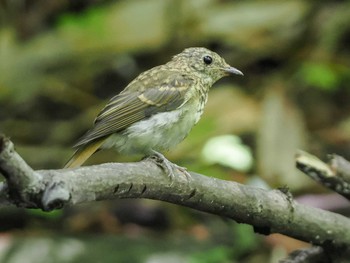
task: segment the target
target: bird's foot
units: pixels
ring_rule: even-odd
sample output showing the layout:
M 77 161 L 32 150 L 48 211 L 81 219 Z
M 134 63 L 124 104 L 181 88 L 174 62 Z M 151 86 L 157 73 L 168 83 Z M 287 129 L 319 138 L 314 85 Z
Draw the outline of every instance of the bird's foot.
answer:
M 186 176 L 187 180 L 191 178 L 191 176 L 189 172 L 188 173 L 187 168 L 180 166 L 169 161 L 165 156 L 158 152 L 154 151 L 153 151 L 151 157 L 150 155 L 151 160 L 154 160 L 156 164 L 166 171 L 171 179 L 174 179 L 176 171 L 177 170 L 178 170 L 184 174 Z

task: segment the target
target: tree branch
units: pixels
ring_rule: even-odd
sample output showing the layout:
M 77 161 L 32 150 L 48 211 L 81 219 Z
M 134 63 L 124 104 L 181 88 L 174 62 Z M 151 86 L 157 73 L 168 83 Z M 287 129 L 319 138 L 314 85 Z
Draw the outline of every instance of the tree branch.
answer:
M 309 248 L 297 250 L 293 252 L 289 255 L 287 259 L 282 260 L 278 263 L 328 263 L 332 260 L 331 259 L 324 250 L 320 247 L 313 247 Z
M 255 231 L 263 234 L 280 233 L 321 246 L 339 250 L 345 253 L 350 253 L 350 234 L 344 234 L 344 230 L 350 230 L 350 220 L 341 215 L 297 203 L 285 192 L 278 190 L 266 190 L 192 173 L 189 180 L 180 171 L 172 181 L 152 160 L 145 160 L 135 163 L 110 163 L 74 169 L 46 170 L 33 171 L 13 149 L 13 144 L 6 138 L 0 136 L 0 170 L 6 178 L 7 182 L 0 187 L 1 204 L 9 203 L 28 208 L 40 208 L 46 211 L 85 202 L 109 199 L 126 198 L 144 198 L 160 200 L 231 218 L 240 223 L 253 224 Z
M 296 156 L 296 164 L 297 168 L 314 180 L 320 183 L 326 187 L 340 194 L 346 198 L 350 200 L 350 163 L 342 157 L 334 154 L 329 156 L 329 164 L 327 164 L 322 161 L 315 156 L 305 152 L 299 151 Z

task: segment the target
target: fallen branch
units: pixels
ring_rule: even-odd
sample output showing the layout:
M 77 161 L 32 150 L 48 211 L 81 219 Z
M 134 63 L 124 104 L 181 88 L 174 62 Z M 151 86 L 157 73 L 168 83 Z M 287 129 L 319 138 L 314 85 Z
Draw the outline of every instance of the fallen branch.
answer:
M 256 231 L 263 234 L 280 233 L 321 246 L 346 253 L 350 253 L 350 233 L 344 234 L 344 230 L 350 230 L 350 220 L 342 215 L 303 205 L 294 201 L 289 194 L 279 190 L 266 190 L 192 173 L 190 180 L 179 172 L 172 181 L 151 159 L 135 163 L 110 163 L 74 169 L 46 170 L 33 171 L 14 150 L 13 145 L 6 137 L 0 137 L 0 171 L 6 177 L 7 183 L 3 183 L 0 187 L 0 204 L 5 205 L 11 203 L 18 206 L 30 208 L 40 208 L 46 211 L 80 203 L 107 199 L 128 198 L 146 198 L 164 201 L 227 217 L 239 222 L 253 225 Z

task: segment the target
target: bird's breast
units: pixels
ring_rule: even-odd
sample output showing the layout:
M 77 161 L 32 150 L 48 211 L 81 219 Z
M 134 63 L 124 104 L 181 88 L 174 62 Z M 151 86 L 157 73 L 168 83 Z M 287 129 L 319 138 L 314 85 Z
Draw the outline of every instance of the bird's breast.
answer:
M 146 119 L 135 123 L 130 126 L 121 133 L 114 134 L 107 140 L 107 147 L 115 147 L 120 152 L 124 154 L 148 154 L 150 150 L 163 151 L 172 148 L 182 141 L 188 134 L 192 128 L 199 120 L 203 112 L 204 106 L 207 100 L 206 94 L 203 96 L 198 96 L 198 93 L 190 99 L 184 104 L 179 107 L 178 109 L 166 112 L 157 113 Z

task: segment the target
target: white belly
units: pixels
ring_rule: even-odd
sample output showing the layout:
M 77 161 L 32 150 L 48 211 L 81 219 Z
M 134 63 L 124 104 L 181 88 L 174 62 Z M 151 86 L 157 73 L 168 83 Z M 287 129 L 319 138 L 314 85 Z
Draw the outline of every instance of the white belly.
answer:
M 186 104 L 180 109 L 169 112 L 159 113 L 146 120 L 140 121 L 130 126 L 124 131 L 120 133 L 111 135 L 107 140 L 103 147 L 108 148 L 114 147 L 119 152 L 123 154 L 148 154 L 152 151 L 150 150 L 161 151 L 167 150 L 175 146 L 183 140 L 188 134 L 192 128 L 198 121 L 202 113 L 202 109 L 198 110 L 198 105 L 196 102 L 190 105 Z

